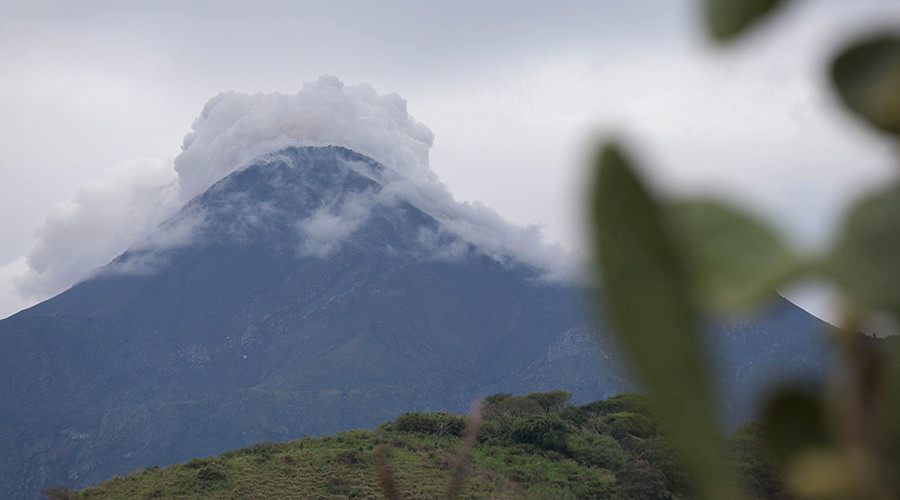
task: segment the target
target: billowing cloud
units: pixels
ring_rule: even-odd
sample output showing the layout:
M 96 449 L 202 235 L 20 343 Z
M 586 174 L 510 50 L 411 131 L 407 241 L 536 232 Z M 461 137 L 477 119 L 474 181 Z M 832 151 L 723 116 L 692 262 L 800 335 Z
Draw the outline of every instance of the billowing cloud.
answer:
M 91 270 L 108 262 L 151 231 L 158 223 L 174 214 L 178 207 L 176 178 L 171 165 L 156 159 L 141 158 L 124 163 L 108 171 L 104 178 L 81 185 L 70 200 L 56 206 L 36 232 L 38 240 L 27 256 L 28 269 L 14 279 L 15 286 L 23 296 L 30 298 L 42 298 L 63 290 L 85 276 Z
M 0 318 L 4 318 L 31 305 L 14 286 L 14 278 L 28 271 L 27 259 L 22 256 L 0 265 Z
M 428 152 L 433 140 L 433 133 L 407 113 L 406 101 L 396 94 L 379 95 L 370 85 L 346 86 L 334 76 L 322 76 L 314 83 L 308 83 L 295 95 L 222 93 L 207 102 L 183 143 L 183 152 L 175 159 L 175 168 L 178 173 L 181 198 L 183 202 L 204 191 L 221 178 L 263 154 L 281 149 L 288 145 L 337 145 L 346 147 L 399 171 L 404 177 L 419 182 L 435 181 L 435 176 L 428 167 Z
M 318 209 L 310 216 L 299 221 L 297 227 L 301 241 L 299 251 L 301 255 L 313 255 L 324 257 L 337 250 L 342 240 L 353 233 L 368 217 L 372 209 L 379 201 L 378 196 L 371 191 L 364 191 L 353 196 L 335 200 L 331 203 Z
M 550 277 L 564 277 L 560 248 L 545 245 L 537 227 L 522 228 L 507 223 L 494 212 L 479 204 L 457 203 L 429 166 L 429 150 L 434 139 L 431 130 L 408 114 L 405 100 L 396 94 L 378 94 L 370 85 L 346 86 L 334 76 L 323 76 L 294 95 L 222 93 L 209 100 L 183 140 L 182 153 L 171 163 L 149 159 L 134 160 L 109 172 L 106 178 L 80 186 L 72 199 L 58 206 L 37 231 L 38 242 L 28 255 L 28 270 L 14 280 L 21 294 L 39 299 L 59 292 L 135 244 L 142 259 L 117 266 L 121 272 L 150 272 L 155 261 L 151 251 L 186 242 L 198 221 L 182 221 L 147 241 L 146 236 L 187 202 L 231 173 L 287 146 L 339 145 L 369 157 L 388 167 L 376 180 L 383 186 L 377 196 L 368 190 L 343 198 L 334 206 L 326 206 L 298 222 L 300 254 L 326 256 L 363 222 L 374 205 L 404 199 L 437 219 L 445 230 L 472 244 L 499 261 L 517 260 L 547 270 Z
M 440 223 L 442 230 L 456 235 L 499 262 L 518 261 L 545 271 L 545 278 L 551 280 L 571 280 L 575 275 L 580 263 L 560 245 L 545 241 L 540 227 L 535 225 L 521 226 L 509 223 L 496 212 L 480 203 L 457 202 L 443 183 L 438 182 L 428 183 L 416 183 L 401 179 L 384 187 L 396 197 L 409 201 L 433 217 Z M 446 249 L 434 248 L 435 252 L 446 253 Z

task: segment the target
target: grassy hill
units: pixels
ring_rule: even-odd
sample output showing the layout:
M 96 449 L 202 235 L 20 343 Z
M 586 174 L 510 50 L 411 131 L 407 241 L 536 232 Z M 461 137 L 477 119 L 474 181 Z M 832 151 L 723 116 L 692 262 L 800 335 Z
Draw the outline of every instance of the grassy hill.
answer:
M 628 393 L 581 406 L 572 405 L 565 390 L 514 396 L 502 393 L 485 399 L 481 419 L 446 413 L 406 413 L 372 430 L 351 430 L 324 437 L 306 437 L 283 443 L 266 442 L 166 467 L 155 466 L 116 477 L 79 491 L 69 491 L 61 485 L 44 490 L 49 498 L 88 499 L 187 498 L 244 499 L 301 498 L 306 499 L 373 498 L 609 498 L 613 499 L 680 498 L 690 497 L 691 485 L 670 454 L 665 438 L 658 433 L 658 424 L 641 395 Z M 760 442 L 758 428 L 748 423 L 727 438 L 733 465 L 749 492 L 757 498 L 780 498 L 780 486 Z

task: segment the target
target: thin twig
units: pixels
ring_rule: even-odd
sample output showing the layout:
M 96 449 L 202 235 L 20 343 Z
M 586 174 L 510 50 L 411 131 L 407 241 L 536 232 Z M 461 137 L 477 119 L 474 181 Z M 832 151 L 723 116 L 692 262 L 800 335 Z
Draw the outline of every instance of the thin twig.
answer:
M 473 451 L 477 438 L 481 423 L 481 408 L 484 400 L 479 399 L 474 402 L 470 411 L 468 421 L 463 436 L 461 447 L 455 458 L 453 465 L 453 475 L 448 486 L 445 496 L 446 500 L 455 500 L 459 497 L 469 472 Z
M 862 332 L 862 313 L 858 306 L 849 302 L 844 305 L 841 324 L 840 341 L 848 367 L 848 379 L 842 389 L 843 395 L 836 401 L 842 406 L 839 410 L 841 429 L 841 435 L 847 455 L 855 465 L 855 474 L 858 483 L 859 493 L 865 498 L 876 500 L 887 500 L 891 498 L 884 468 L 884 461 L 880 451 L 876 419 L 884 388 L 882 384 L 879 361 Z

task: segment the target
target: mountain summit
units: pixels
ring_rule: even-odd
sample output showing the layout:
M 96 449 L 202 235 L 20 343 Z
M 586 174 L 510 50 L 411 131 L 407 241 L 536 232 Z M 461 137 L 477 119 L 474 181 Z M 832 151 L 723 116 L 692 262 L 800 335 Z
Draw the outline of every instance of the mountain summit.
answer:
M 0 322 L 0 380 L 0 490 L 5 498 L 31 498 L 43 486 L 62 482 L 78 487 L 137 467 L 181 461 L 264 440 L 282 440 L 378 423 L 410 410 L 465 411 L 476 396 L 501 392 L 520 393 L 560 388 L 573 391 L 579 401 L 599 399 L 630 388 L 609 343 L 596 344 L 581 306 L 582 289 L 546 278 L 547 272 L 482 243 L 489 240 L 430 200 L 427 190 L 372 159 L 343 147 L 291 147 L 257 157 L 199 194 L 145 239 L 65 292 Z M 732 412 L 745 418 L 755 388 L 772 368 L 792 364 L 803 372 L 816 371 L 825 353 L 815 334 L 820 322 L 783 301 L 756 316 L 714 325 L 714 344 L 728 365 L 721 376 Z

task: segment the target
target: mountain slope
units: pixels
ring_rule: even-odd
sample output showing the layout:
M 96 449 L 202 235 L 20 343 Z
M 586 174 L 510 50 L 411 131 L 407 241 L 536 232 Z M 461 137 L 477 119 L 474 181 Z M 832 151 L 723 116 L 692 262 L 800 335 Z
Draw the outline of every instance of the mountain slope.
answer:
M 599 399 L 629 388 L 610 345 L 594 346 L 581 305 L 583 290 L 542 280 L 540 270 L 484 252 L 411 201 L 410 187 L 383 165 L 342 147 L 286 148 L 229 175 L 198 196 L 148 238 L 62 294 L 0 322 L 0 352 L 9 353 L 0 368 L 0 418 L 0 490 L 6 498 L 31 498 L 41 487 L 58 482 L 80 487 L 122 471 L 201 456 L 263 440 L 287 440 L 299 436 L 374 425 L 409 410 L 465 411 L 475 396 L 500 392 L 522 393 L 561 387 L 571 388 L 579 401 Z M 784 301 L 756 316 L 714 328 L 729 365 L 722 378 L 725 391 L 755 383 L 772 370 L 761 359 L 782 367 L 801 361 L 796 368 L 814 373 L 824 357 L 824 346 L 816 336 L 820 322 Z M 754 394 L 744 388 L 727 398 L 731 407 L 745 413 Z

